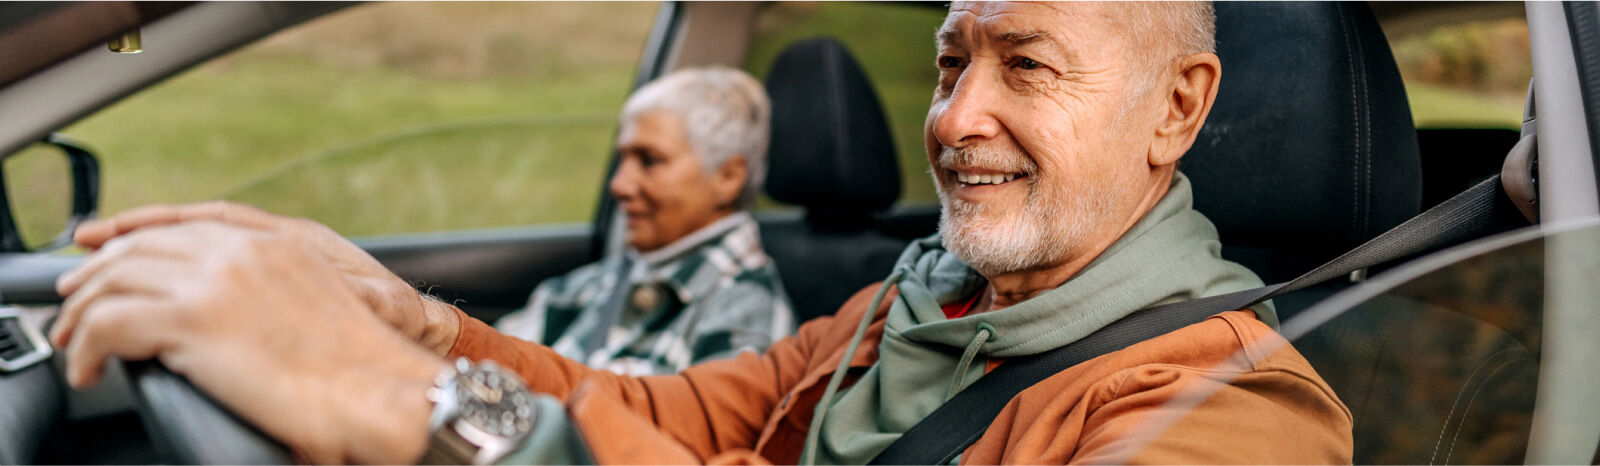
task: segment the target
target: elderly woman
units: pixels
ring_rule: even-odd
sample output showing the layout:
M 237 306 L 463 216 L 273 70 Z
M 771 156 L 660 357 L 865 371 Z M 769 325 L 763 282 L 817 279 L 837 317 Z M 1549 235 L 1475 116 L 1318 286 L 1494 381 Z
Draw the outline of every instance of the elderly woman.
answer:
M 502 332 L 549 346 L 564 355 L 589 365 L 628 375 L 671 374 L 703 361 L 733 356 L 742 350 L 762 351 L 770 344 L 794 331 L 791 308 L 771 261 L 761 248 L 757 226 L 749 213 L 764 177 L 770 106 L 761 85 L 745 73 L 727 68 L 679 70 L 642 87 L 624 104 L 617 146 L 621 159 L 608 187 L 626 218 L 626 252 L 540 283 L 526 308 L 501 320 L 498 327 Z

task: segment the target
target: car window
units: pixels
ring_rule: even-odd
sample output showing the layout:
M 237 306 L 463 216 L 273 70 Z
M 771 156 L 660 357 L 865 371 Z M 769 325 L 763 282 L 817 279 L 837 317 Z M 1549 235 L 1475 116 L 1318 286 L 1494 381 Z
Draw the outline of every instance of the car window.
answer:
M 587 220 L 593 218 L 615 132 L 617 113 L 629 89 L 658 4 L 638 2 L 397 2 L 358 5 L 301 25 L 194 68 L 63 130 L 94 147 L 102 160 L 104 215 L 145 204 L 227 199 L 256 205 L 278 213 L 315 219 L 348 236 L 465 229 Z
M 1408 27 L 1405 23 L 1384 25 L 1405 84 L 1417 128 L 1519 128 L 1532 70 L 1527 20 L 1521 17 L 1445 23 L 1429 26 Z
M 818 36 L 831 36 L 844 44 L 856 58 L 872 82 L 886 113 L 900 163 L 902 182 L 901 204 L 930 204 L 938 202 L 923 146 L 923 124 L 937 79 L 937 70 L 933 63 L 934 55 L 933 35 L 944 19 L 947 10 L 915 4 L 848 2 L 785 2 L 770 5 L 758 15 L 745 67 L 754 76 L 763 79 L 779 53 L 792 42 Z M 761 205 L 774 205 L 769 200 Z
M 1545 337 L 1543 327 L 1552 270 L 1549 258 L 1557 254 L 1593 262 L 1595 254 L 1554 253 L 1557 241 L 1591 250 L 1600 238 L 1600 228 L 1590 227 L 1542 238 L 1524 231 L 1485 247 L 1460 249 L 1424 260 L 1325 301 L 1284 326 L 1284 333 L 1335 391 L 1354 416 L 1355 464 L 1522 464 L 1528 447 Z

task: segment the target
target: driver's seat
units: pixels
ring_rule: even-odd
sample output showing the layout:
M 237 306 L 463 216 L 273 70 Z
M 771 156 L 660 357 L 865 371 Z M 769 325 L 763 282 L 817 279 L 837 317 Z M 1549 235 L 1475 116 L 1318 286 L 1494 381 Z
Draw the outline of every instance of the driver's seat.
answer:
M 1196 208 L 1216 224 L 1223 243 L 1222 256 L 1251 268 L 1268 284 L 1289 281 L 1420 213 L 1422 189 L 1421 158 L 1403 83 L 1384 36 L 1369 7 L 1362 3 L 1316 2 L 1218 2 L 1216 6 L 1218 54 L 1222 63 L 1222 78 L 1215 106 L 1190 151 L 1181 160 L 1179 169 L 1192 180 Z M 1347 284 L 1327 284 L 1274 299 L 1281 320 L 1288 320 L 1301 310 Z

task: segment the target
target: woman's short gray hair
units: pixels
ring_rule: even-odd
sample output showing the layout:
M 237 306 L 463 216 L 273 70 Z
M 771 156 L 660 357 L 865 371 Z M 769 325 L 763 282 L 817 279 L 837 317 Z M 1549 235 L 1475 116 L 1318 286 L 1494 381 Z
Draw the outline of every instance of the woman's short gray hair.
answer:
M 646 84 L 629 97 L 622 110 L 621 123 L 625 126 L 646 113 L 665 111 L 678 117 L 684 128 L 686 141 L 696 153 L 708 173 L 719 168 L 736 154 L 743 154 L 748 168 L 747 179 L 739 200 L 739 208 L 746 209 L 752 208 L 765 176 L 770 123 L 770 102 L 761 83 L 742 71 L 725 67 L 707 67 L 675 71 Z

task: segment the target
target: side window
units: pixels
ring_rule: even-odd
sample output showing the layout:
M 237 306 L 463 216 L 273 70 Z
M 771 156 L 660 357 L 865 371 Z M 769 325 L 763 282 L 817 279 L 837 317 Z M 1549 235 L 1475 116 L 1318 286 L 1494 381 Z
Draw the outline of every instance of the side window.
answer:
M 348 236 L 357 236 L 582 221 L 592 218 L 602 186 L 619 109 L 630 88 L 636 66 L 657 9 L 654 3 L 395 2 L 359 5 L 285 31 L 190 70 L 84 120 L 63 131 L 93 144 L 102 159 L 104 215 L 146 204 L 226 199 L 256 205 L 276 213 L 313 218 Z
M 1429 25 L 1412 25 L 1407 21 L 1394 21 L 1384 26 L 1405 83 L 1414 119 L 1419 129 L 1438 128 L 1520 128 L 1523 106 L 1532 74 L 1527 20 L 1519 16 L 1503 18 Z M 1511 6 L 1518 11 L 1523 7 L 1517 4 Z
M 902 188 L 901 204 L 934 204 L 937 200 L 923 145 L 923 125 L 937 80 L 933 36 L 947 14 L 945 9 L 914 4 L 851 2 L 785 2 L 771 5 L 758 16 L 745 67 L 754 76 L 763 80 L 774 60 L 784 47 L 796 41 L 817 36 L 830 36 L 844 43 L 861 64 L 872 81 L 887 114 L 901 166 Z

